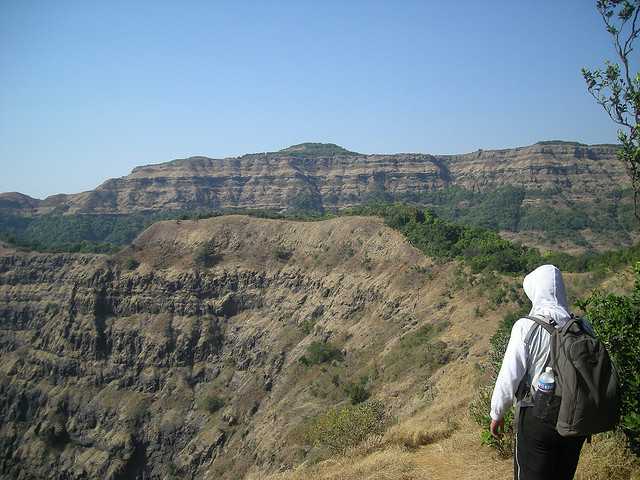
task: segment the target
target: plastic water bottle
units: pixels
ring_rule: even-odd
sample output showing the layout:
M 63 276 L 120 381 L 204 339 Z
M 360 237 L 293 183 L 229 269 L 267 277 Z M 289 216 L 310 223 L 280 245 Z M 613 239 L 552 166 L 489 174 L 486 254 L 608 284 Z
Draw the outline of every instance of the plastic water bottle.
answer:
M 560 398 L 554 395 L 555 385 L 555 380 L 553 371 L 551 367 L 546 367 L 545 371 L 539 376 L 536 391 L 534 395 L 534 404 L 533 415 L 543 422 L 551 425 L 555 425 L 558 415 L 560 402 Z
M 553 395 L 555 387 L 555 380 L 553 371 L 551 367 L 546 367 L 545 371 L 539 376 L 538 381 L 537 390 L 542 393 L 545 394 Z

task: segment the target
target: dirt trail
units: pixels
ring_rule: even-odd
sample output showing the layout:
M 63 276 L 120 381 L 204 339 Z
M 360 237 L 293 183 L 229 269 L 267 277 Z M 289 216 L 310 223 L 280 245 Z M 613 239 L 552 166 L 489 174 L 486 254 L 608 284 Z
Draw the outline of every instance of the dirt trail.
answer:
M 416 453 L 415 460 L 416 464 L 428 474 L 429 480 L 469 480 L 508 479 L 512 478 L 512 459 L 501 460 L 492 449 L 479 445 L 478 432 L 458 432 L 446 439 L 420 448 Z

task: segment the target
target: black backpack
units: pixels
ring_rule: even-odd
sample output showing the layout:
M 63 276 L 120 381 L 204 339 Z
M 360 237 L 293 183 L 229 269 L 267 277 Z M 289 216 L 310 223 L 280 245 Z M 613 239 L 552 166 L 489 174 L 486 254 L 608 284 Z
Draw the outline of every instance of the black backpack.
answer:
M 537 328 L 542 327 L 551 335 L 549 356 L 545 365 L 552 368 L 555 376 L 554 407 L 557 416 L 556 429 L 560 435 L 568 437 L 577 436 L 585 436 L 614 429 L 619 420 L 620 398 L 618 376 L 606 349 L 583 320 L 573 316 L 559 329 L 553 320 L 536 318 L 532 316 L 525 317 L 535 322 L 525 337 L 527 348 L 533 334 Z M 519 391 L 526 392 L 520 404 L 537 406 L 533 388 L 527 385 Z

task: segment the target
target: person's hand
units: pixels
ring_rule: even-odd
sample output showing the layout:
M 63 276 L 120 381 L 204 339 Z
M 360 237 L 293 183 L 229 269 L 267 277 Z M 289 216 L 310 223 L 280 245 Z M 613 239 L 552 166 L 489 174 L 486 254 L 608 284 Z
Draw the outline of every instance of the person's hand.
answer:
M 504 419 L 495 420 L 491 419 L 490 430 L 491 434 L 494 438 L 498 439 L 503 435 L 504 429 Z

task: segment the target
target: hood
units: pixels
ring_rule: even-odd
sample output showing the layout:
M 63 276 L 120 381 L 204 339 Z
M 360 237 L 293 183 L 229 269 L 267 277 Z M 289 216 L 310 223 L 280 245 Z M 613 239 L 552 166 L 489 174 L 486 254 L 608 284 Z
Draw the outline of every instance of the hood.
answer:
M 523 287 L 526 294 L 532 303 L 532 307 L 530 315 L 550 317 L 559 325 L 564 324 L 570 317 L 566 296 L 565 287 L 560 270 L 556 267 L 552 265 L 542 265 L 527 275 L 524 280 Z

